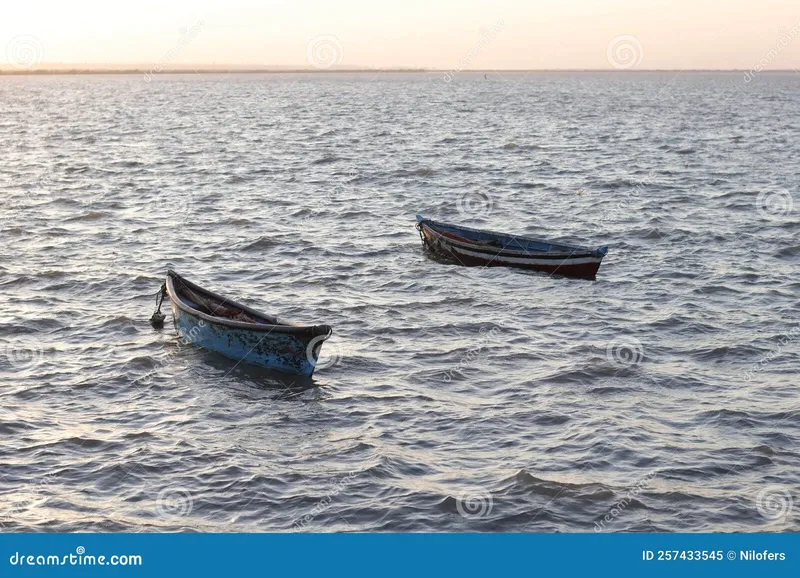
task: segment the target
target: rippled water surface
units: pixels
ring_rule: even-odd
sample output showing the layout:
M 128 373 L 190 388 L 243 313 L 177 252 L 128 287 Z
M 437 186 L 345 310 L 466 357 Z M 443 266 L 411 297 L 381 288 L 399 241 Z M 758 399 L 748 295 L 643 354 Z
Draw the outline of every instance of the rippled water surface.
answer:
M 158 76 L 148 84 L 139 76 L 0 77 L 0 302 L 0 394 L 0 521 L 6 530 L 211 531 L 800 531 L 800 407 L 798 403 L 800 216 L 800 74 L 762 75 L 746 85 L 738 74 L 566 74 L 459 75 L 448 84 L 437 74 L 223 75 Z M 198 283 L 286 319 L 334 326 L 313 382 L 272 374 L 180 343 L 171 325 L 157 332 L 146 323 L 168 265 Z M 442 220 L 610 248 L 595 283 L 505 269 L 464 268 L 438 263 L 424 255 L 413 223 L 417 212 Z

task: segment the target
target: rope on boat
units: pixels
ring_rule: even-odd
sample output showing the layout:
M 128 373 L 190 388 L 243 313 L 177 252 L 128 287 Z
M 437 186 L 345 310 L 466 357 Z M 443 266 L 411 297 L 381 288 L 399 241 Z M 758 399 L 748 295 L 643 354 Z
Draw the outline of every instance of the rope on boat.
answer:
M 165 282 L 156 294 L 156 302 L 157 306 L 156 310 L 150 318 L 150 322 L 153 327 L 157 329 L 163 327 L 166 316 L 161 311 L 161 307 L 165 296 L 167 292 L 166 284 Z
M 423 232 L 422 226 L 421 223 L 416 223 L 415 226 L 419 233 L 423 246 L 424 249 L 428 249 L 429 245 L 427 240 Z

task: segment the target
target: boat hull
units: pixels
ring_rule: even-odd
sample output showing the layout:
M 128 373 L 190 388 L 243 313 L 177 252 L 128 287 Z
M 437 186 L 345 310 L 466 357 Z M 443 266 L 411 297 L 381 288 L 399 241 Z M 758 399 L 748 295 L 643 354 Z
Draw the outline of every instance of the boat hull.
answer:
M 304 328 L 300 327 L 268 326 L 255 329 L 232 325 L 249 325 L 247 324 L 218 322 L 201 313 L 192 312 L 176 293 L 170 279 L 168 277 L 168 290 L 175 328 L 184 343 L 189 343 L 221 354 L 235 360 L 275 370 L 311 377 L 313 373 L 323 342 L 331 336 L 330 328 L 323 326 Z
M 572 250 L 553 253 L 520 250 L 504 250 L 463 239 L 457 240 L 449 236 L 423 220 L 418 224 L 424 247 L 433 254 L 448 261 L 465 266 L 478 267 L 510 267 L 543 272 L 556 275 L 591 280 L 595 279 L 605 253 L 605 247 L 601 250 L 589 251 L 576 248 Z M 473 230 L 464 229 L 465 234 Z M 454 226 L 449 230 L 457 230 Z

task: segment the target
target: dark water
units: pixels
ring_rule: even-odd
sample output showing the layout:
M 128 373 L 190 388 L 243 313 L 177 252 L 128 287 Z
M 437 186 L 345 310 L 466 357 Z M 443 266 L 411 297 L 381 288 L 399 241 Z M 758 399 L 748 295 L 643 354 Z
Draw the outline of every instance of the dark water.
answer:
M 738 74 L 641 74 L 460 75 L 447 84 L 437 74 L 164 76 L 12 77 L 0 78 L 1 321 L 0 520 L 6 530 L 598 531 L 800 531 L 800 407 L 798 403 L 800 216 L 800 75 L 763 75 L 746 85 Z M 157 333 L 146 323 L 168 264 L 197 282 L 287 319 L 335 326 L 312 386 L 181 345 L 171 327 Z M 415 215 L 611 248 L 595 283 L 503 269 L 467 269 L 437 264 L 423 255 L 413 223 Z

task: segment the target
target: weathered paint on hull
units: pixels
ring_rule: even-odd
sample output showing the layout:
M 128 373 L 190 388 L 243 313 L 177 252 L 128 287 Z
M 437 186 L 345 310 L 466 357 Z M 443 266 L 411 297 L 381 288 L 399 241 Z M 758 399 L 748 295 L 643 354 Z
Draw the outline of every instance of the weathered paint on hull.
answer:
M 215 324 L 185 312 L 171 302 L 175 328 L 181 337 L 192 344 L 217 352 L 238 361 L 242 361 L 268 368 L 302 375 L 310 377 L 313 373 L 321 345 L 322 339 L 318 337 L 307 341 L 288 334 L 240 329 Z
M 509 267 L 525 269 L 590 280 L 594 280 L 601 264 L 602 258 L 587 257 L 579 258 L 553 259 L 538 259 L 534 256 L 528 257 L 510 257 L 489 250 L 473 251 L 457 247 L 429 230 L 423 226 L 422 231 L 425 237 L 427 247 L 432 253 L 466 266 L 499 267 Z

